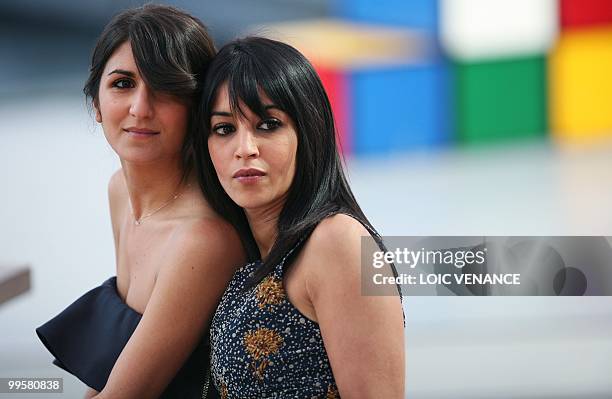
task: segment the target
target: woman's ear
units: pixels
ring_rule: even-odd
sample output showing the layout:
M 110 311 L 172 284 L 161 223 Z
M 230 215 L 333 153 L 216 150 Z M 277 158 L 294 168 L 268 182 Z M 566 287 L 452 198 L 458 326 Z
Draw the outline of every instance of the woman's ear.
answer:
M 95 112 L 95 118 L 98 123 L 102 123 L 102 118 L 101 114 L 97 101 L 94 101 L 93 105 Z

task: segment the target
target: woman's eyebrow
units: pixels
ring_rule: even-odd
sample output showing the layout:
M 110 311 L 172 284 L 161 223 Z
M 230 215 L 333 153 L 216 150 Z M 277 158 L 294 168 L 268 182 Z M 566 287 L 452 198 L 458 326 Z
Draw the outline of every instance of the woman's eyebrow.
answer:
M 232 117 L 232 113 L 231 112 L 221 111 L 212 111 L 210 114 L 211 117 L 216 116 Z M 282 111 L 279 107 L 273 104 L 268 104 L 270 105 L 264 105 L 264 110 L 275 109 L 281 111 Z
M 120 74 L 125 75 L 129 77 L 135 77 L 135 73 L 131 71 L 120 69 L 115 69 L 113 70 L 106 75 L 108 76 L 112 74 Z
M 212 111 L 211 113 L 211 117 L 214 116 L 225 116 L 230 117 L 233 115 L 229 112 L 219 111 Z

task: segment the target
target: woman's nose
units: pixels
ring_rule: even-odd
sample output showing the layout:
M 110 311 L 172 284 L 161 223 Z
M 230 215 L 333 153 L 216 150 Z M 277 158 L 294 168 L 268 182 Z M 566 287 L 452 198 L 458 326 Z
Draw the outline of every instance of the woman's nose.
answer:
M 133 116 L 139 119 L 144 119 L 149 118 L 153 115 L 154 111 L 152 95 L 153 94 L 146 85 L 142 85 L 134 90 L 131 104 L 129 112 Z
M 237 135 L 237 147 L 235 153 L 236 158 L 240 159 L 255 158 L 259 155 L 257 140 L 254 136 L 253 132 L 248 129 L 244 128 L 240 128 Z

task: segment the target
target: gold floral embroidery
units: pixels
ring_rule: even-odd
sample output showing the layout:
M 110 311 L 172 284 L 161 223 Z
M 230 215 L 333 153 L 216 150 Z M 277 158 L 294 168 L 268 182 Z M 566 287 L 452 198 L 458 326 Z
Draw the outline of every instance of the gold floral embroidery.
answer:
M 259 328 L 256 330 L 247 332 L 244 337 L 244 345 L 247 351 L 253 359 L 250 367 L 259 380 L 263 380 L 263 376 L 265 369 L 269 363 L 268 357 L 273 354 L 277 353 L 283 343 L 283 337 L 277 332 L 267 328 Z
M 285 298 L 285 294 L 283 289 L 282 282 L 279 278 L 268 276 L 260 282 L 257 287 L 256 294 L 257 299 L 259 308 L 262 309 L 267 305 L 278 305 Z
M 226 399 L 229 397 L 227 385 L 225 383 L 221 383 L 220 394 L 221 399 Z
M 328 388 L 326 396 L 326 399 L 340 399 L 339 393 L 335 386 L 333 385 L 329 385 Z

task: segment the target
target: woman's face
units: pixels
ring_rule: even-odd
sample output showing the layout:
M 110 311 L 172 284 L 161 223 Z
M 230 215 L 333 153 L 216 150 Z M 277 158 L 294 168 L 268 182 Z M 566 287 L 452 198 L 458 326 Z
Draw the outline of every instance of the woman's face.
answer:
M 295 173 L 297 142 L 296 128 L 292 119 L 273 104 L 265 94 L 261 94 L 261 99 L 267 110 L 268 117 L 262 119 L 241 103 L 240 105 L 245 115 L 231 113 L 227 84 L 223 84 L 219 89 L 211 114 L 211 133 L 208 139 L 208 147 L 213 164 L 221 184 L 232 200 L 247 210 L 264 209 L 277 206 L 282 207 Z
M 96 120 L 102 124 L 105 136 L 111 146 L 122 160 L 140 163 L 154 162 L 159 160 L 180 158 L 181 149 L 187 131 L 188 106 L 171 95 L 152 91 L 143 80 L 136 65 L 129 42 L 124 42 L 108 60 L 101 77 L 96 108 Z

